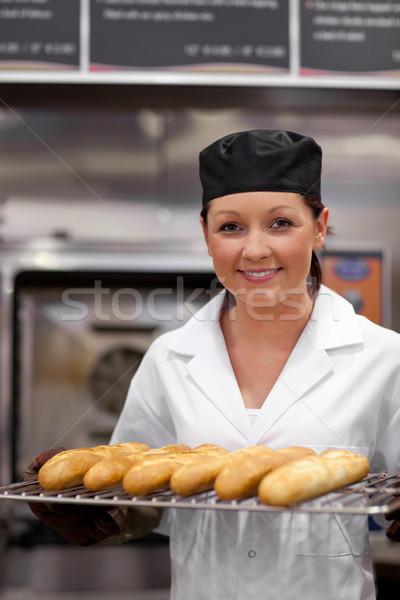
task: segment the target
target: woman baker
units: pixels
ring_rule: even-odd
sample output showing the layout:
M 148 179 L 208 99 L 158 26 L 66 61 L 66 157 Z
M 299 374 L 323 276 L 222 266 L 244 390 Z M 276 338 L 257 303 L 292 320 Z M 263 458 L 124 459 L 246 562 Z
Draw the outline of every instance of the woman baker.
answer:
M 313 139 L 293 132 L 257 130 L 229 134 L 200 153 L 200 176 L 203 188 L 201 223 L 207 248 L 223 290 L 181 328 L 163 335 L 152 344 L 135 376 L 110 443 L 137 441 L 156 447 L 177 443 L 195 446 L 205 443 L 217 444 L 231 451 L 258 443 L 275 449 L 298 445 L 307 446 L 319 453 L 329 448 L 346 449 L 369 457 L 372 471 L 400 472 L 400 336 L 356 315 L 351 304 L 321 284 L 321 272 L 315 252 L 323 246 L 328 229 L 328 210 L 321 202 L 321 149 Z M 170 509 L 161 514 L 135 516 L 144 526 L 170 536 L 173 600 L 239 599 L 374 600 L 375 594 L 366 517 L 358 515 Z M 116 529 L 103 527 L 103 538 L 135 528 L 129 515 L 120 510 L 108 515 Z

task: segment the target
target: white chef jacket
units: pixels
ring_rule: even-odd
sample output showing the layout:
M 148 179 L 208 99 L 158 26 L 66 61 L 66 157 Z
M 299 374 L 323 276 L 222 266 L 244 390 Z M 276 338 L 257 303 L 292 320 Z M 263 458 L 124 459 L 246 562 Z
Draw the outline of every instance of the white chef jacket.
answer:
M 372 471 L 400 471 L 399 431 L 400 427 L 400 334 L 383 328 L 356 314 L 351 304 L 326 287 L 321 286 L 312 314 L 276 383 L 263 404 L 254 426 L 250 423 L 230 362 L 219 321 L 225 292 L 220 293 L 179 329 L 162 335 L 152 344 L 132 382 L 124 408 L 110 442 L 141 441 L 154 447 L 181 442 L 192 447 L 204 443 L 215 443 L 231 451 L 245 446 L 263 444 L 275 449 L 296 445 L 310 446 L 318 453 L 328 448 L 341 448 L 364 454 L 370 459 Z M 165 512 L 159 530 L 170 536 L 172 578 L 171 599 L 176 600 L 291 600 L 300 596 L 304 600 L 373 600 L 375 596 L 366 517 L 362 515 L 299 514 L 287 512 L 262 513 L 243 511 L 172 509 Z

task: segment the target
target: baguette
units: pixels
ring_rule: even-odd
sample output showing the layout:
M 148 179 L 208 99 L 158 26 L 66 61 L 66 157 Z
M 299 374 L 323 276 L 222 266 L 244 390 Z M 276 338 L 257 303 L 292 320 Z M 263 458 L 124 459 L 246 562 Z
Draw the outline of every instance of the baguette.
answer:
M 162 457 L 167 456 L 172 453 L 177 455 L 189 453 L 190 447 L 185 445 L 171 445 L 155 449 L 132 453 L 125 456 L 115 456 L 115 458 L 106 458 L 89 469 L 82 480 L 85 487 L 92 491 L 100 491 L 113 488 L 122 485 L 123 478 L 129 469 L 140 461 L 146 459 L 147 463 L 151 461 L 159 461 Z
M 45 489 L 54 491 L 65 489 L 82 485 L 85 474 L 97 463 L 107 458 L 119 458 L 140 455 L 150 450 L 147 444 L 133 442 L 110 445 L 103 445 L 90 448 L 85 447 L 67 450 L 61 452 L 55 455 L 40 468 L 38 475 L 38 479 L 41 486 Z
M 149 454 L 163 455 L 164 454 L 181 454 L 191 452 L 192 448 L 190 446 L 182 444 L 173 444 L 169 445 L 156 448 L 149 450 Z
M 217 445 L 211 444 L 203 444 L 193 448 L 192 453 L 199 453 L 203 455 L 207 455 L 214 456 L 228 454 L 228 450 L 225 449 Z
M 259 483 L 266 474 L 279 466 L 309 455 L 315 455 L 315 452 L 308 447 L 294 447 L 286 448 L 272 452 L 259 455 L 253 455 L 244 453 L 232 461 L 228 462 L 216 477 L 214 487 L 217 494 L 222 500 L 230 500 L 250 497 L 256 495 Z
M 64 450 L 53 456 L 48 462 L 53 463 L 70 456 L 75 453 L 85 451 L 98 454 L 104 457 L 129 456 L 130 454 L 135 453 L 148 451 L 151 449 L 147 444 L 134 442 L 129 442 L 125 443 L 121 443 L 113 445 L 102 445 L 91 447 L 83 447 Z
M 330 450 L 318 455 L 296 460 L 288 464 L 278 467 L 268 474 L 261 480 L 258 490 L 258 494 L 261 501 L 269 505 L 286 506 L 292 503 L 304 502 L 328 493 L 340 487 L 352 484 L 360 480 L 368 474 L 370 466 L 368 459 L 362 455 L 340 450 Z
M 133 454 L 150 451 L 150 447 L 146 444 L 137 442 L 128 442 L 124 443 L 120 443 L 111 445 L 107 445 L 93 446 L 92 451 L 103 456 L 103 457 L 112 458 L 123 456 L 124 457 L 129 456 Z
M 210 490 L 213 488 L 215 478 L 225 465 L 229 457 L 225 456 L 216 456 L 208 457 L 208 459 L 199 463 L 186 464 L 181 466 L 173 472 L 170 481 L 170 488 L 176 494 L 183 496 L 188 496 Z
M 44 489 L 54 491 L 61 490 L 82 485 L 85 473 L 98 462 L 103 460 L 103 456 L 85 449 L 83 450 L 77 450 L 54 461 L 51 459 L 44 464 L 40 469 L 38 475 L 38 479 L 39 483 Z
M 201 453 L 181 453 L 161 456 L 157 459 L 153 456 L 148 459 L 144 458 L 128 470 L 123 477 L 123 488 L 130 494 L 134 496 L 144 496 L 169 487 L 170 479 L 174 471 L 182 465 L 189 462 L 194 462 L 206 460 L 206 457 L 201 455 Z
M 219 456 L 212 456 L 199 463 L 190 463 L 182 466 L 173 472 L 170 482 L 171 490 L 175 493 L 182 496 L 187 496 L 207 491 L 213 489 L 215 479 L 225 466 L 238 458 L 245 456 L 263 456 L 271 454 L 273 451 L 269 448 L 260 445 L 248 447 L 232 452 L 227 452 L 223 453 Z
M 137 454 L 136 459 L 134 456 L 126 457 L 106 458 L 94 464 L 85 474 L 83 478 L 83 485 L 88 489 L 95 492 L 114 488 L 122 485 L 122 479 L 126 472 L 137 462 L 142 459 L 143 455 L 141 454 Z

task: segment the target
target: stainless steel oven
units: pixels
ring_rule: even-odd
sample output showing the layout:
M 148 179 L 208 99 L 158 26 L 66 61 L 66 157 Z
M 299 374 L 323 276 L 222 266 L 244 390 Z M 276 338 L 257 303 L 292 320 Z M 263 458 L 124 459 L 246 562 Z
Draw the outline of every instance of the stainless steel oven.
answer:
M 73 244 L 54 240 L 39 243 L 5 246 L 0 250 L 2 258 L 1 278 L 1 480 L 3 484 L 18 480 L 30 460 L 44 449 L 55 446 L 78 447 L 107 443 L 123 404 L 131 378 L 150 344 L 161 332 L 181 326 L 217 289 L 217 283 L 205 252 L 200 255 L 180 249 L 156 248 L 151 251 L 129 246 Z

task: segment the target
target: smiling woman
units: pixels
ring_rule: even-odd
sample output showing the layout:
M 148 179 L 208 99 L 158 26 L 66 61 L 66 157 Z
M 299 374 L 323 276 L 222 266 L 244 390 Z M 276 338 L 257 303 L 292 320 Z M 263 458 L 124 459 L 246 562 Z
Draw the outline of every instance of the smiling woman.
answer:
M 300 194 L 289 192 L 246 192 L 223 196 L 208 202 L 207 225 L 203 222 L 204 235 L 217 277 L 235 300 L 235 306 L 222 313 L 220 323 L 230 359 L 246 408 L 260 408 L 276 382 L 311 315 L 313 303 L 307 284 L 313 250 L 323 245 L 327 229 L 328 209 L 324 208 L 316 220 Z
M 307 288 L 307 278 L 309 274 L 313 249 L 322 248 L 327 231 L 328 209 L 324 207 L 316 220 L 300 194 L 288 192 L 265 192 L 245 192 L 219 197 L 208 203 L 206 217 L 202 217 L 203 230 L 209 254 L 213 259 L 215 271 L 221 282 L 238 300 L 250 303 L 256 298 L 258 307 L 263 291 L 266 297 L 268 310 L 273 303 L 274 312 L 288 311 L 289 307 L 285 302 L 288 295 L 296 295 L 303 304 L 308 315 L 313 304 Z
M 203 187 L 202 225 L 207 248 L 224 289 L 199 310 L 183 327 L 159 336 L 149 348 L 134 376 L 110 444 L 136 441 L 154 448 L 179 444 L 194 447 L 211 443 L 231 452 L 250 446 L 263 446 L 273 450 L 303 446 L 319 455 L 326 450 L 346 450 L 369 459 L 372 472 L 400 472 L 400 336 L 357 315 L 351 304 L 321 283 L 314 252 L 323 245 L 328 228 L 328 210 L 320 202 L 321 150 L 314 140 L 296 133 L 281 131 L 250 131 L 227 135 L 200 152 L 200 174 Z M 375 600 L 374 579 L 368 540 L 368 522 L 361 516 L 336 514 L 308 515 L 287 511 L 268 513 L 241 511 L 172 509 L 165 511 L 155 531 L 170 536 L 172 579 L 171 600 L 226 600 L 256 600 L 305 598 L 309 600 Z M 133 518 L 112 512 L 123 534 L 133 535 Z M 142 516 L 136 515 L 135 520 L 148 524 Z
M 321 149 L 313 139 L 293 132 L 256 130 L 228 135 L 203 150 L 200 155 L 200 176 L 203 186 L 203 207 L 201 213 L 203 228 L 208 225 L 208 211 L 217 197 L 234 196 L 238 193 L 247 193 L 249 199 L 252 192 L 279 192 L 275 199 L 275 205 L 264 207 L 267 212 L 281 211 L 282 217 L 277 214 L 273 215 L 273 228 L 291 227 L 294 216 L 292 212 L 293 202 L 297 206 L 299 201 L 308 206 L 316 222 L 324 211 L 323 219 L 327 228 L 328 210 L 322 205 L 320 188 L 321 176 Z M 317 292 L 321 283 L 321 271 L 317 255 L 312 251 L 311 257 L 310 276 L 312 292 Z M 236 226 L 230 215 L 236 215 L 233 205 L 227 207 L 226 218 L 233 221 L 225 225 L 232 231 Z M 285 207 L 284 198 L 286 193 L 296 195 L 296 199 L 292 202 L 292 206 Z M 249 213 L 251 207 L 247 206 L 244 212 Z M 328 227 L 325 234 L 330 232 Z
M 234 300 L 234 306 L 221 314 L 220 323 L 229 357 L 246 407 L 250 409 L 260 408 L 274 386 L 310 318 L 316 293 L 320 287 L 318 260 L 313 251 L 322 247 L 327 233 L 329 211 L 320 201 L 319 174 L 316 170 L 320 162 L 320 148 L 314 141 L 294 133 L 253 131 L 234 134 L 216 142 L 201 152 L 200 173 L 204 189 L 201 222 L 209 254 L 212 258 L 216 275 Z M 226 178 L 220 180 L 216 174 L 221 169 Z M 287 171 L 281 172 L 282 160 L 286 165 Z M 313 286 L 308 286 L 308 279 L 315 282 Z M 310 272 L 314 261 L 314 274 Z

